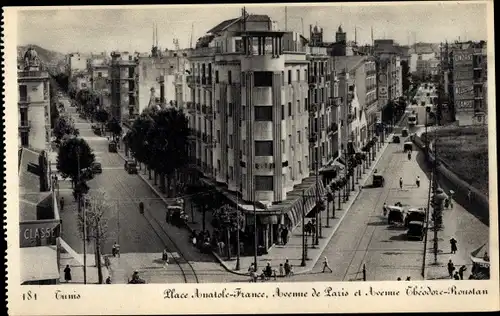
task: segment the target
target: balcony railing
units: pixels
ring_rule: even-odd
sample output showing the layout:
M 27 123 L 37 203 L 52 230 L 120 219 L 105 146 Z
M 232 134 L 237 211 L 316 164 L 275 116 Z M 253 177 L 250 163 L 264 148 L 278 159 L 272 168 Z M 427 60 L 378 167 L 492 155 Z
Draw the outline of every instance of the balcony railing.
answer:
M 31 101 L 31 100 L 30 96 L 20 96 L 19 99 L 18 103 L 21 104 L 30 103 Z
M 376 70 L 370 70 L 366 72 L 367 76 L 370 76 L 376 74 Z
M 201 111 L 201 104 L 200 103 L 196 103 L 196 109 L 198 112 Z
M 191 54 L 191 58 L 192 57 L 211 56 L 216 54 L 221 53 L 221 47 L 201 47 L 203 48 L 198 48 L 194 50 Z
M 207 114 L 207 106 L 206 105 L 202 105 L 202 112 L 203 114 Z
M 196 84 L 200 84 L 201 82 L 201 78 L 198 76 L 195 77 L 195 82 Z
M 39 70 L 41 71 L 19 71 L 18 73 L 18 77 L 21 78 L 48 78 L 49 76 L 47 71 Z
M 317 103 L 311 103 L 309 106 L 309 113 L 313 114 L 317 112 L 319 107 Z
M 333 123 L 329 126 L 328 126 L 327 130 L 328 134 L 332 134 L 338 131 L 338 125 L 337 123 Z
M 200 131 L 196 131 L 196 135 L 198 139 L 201 139 L 202 137 L 202 132 Z
M 31 126 L 31 121 L 29 120 L 21 120 L 19 126 L 21 128 L 30 128 Z

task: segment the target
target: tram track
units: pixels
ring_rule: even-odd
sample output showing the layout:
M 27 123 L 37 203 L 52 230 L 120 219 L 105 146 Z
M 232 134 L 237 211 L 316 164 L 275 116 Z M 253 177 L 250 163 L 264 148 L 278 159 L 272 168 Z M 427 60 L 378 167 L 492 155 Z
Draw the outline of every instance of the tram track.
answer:
M 159 221 L 152 215 L 149 208 L 145 206 L 144 211 L 144 217 L 146 221 L 162 243 L 165 247 L 170 253 L 176 252 L 180 258 L 176 258 L 175 256 L 170 256 L 174 262 L 179 268 L 185 282 L 186 283 L 199 283 L 199 279 L 197 274 L 192 264 L 183 254 L 179 247 L 172 238 L 163 227 Z M 126 194 L 134 200 L 136 200 L 132 198 L 134 197 L 129 188 L 127 188 L 121 181 L 117 181 Z

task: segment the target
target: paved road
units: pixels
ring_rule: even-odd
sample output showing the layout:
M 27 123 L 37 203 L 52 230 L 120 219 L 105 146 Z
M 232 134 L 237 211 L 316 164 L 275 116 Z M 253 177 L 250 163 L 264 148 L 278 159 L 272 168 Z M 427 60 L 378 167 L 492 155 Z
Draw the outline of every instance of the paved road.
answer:
M 174 240 L 179 249 L 169 249 L 174 257 L 179 257 L 180 252 L 194 267 L 201 282 L 218 282 L 226 280 L 241 280 L 241 277 L 227 273 L 211 255 L 202 254 L 190 244 L 187 230 L 174 227 L 165 223 L 165 216 L 166 208 L 164 204 L 149 187 L 136 175 L 129 175 L 123 168 L 124 161 L 117 153 L 108 153 L 107 138 L 96 136 L 91 129 L 89 123 L 78 117 L 74 108 L 70 108 L 68 103 L 67 111 L 72 114 L 82 137 L 88 141 L 96 156 L 96 160 L 101 162 L 103 171 L 88 183 L 91 189 L 104 189 L 112 208 L 107 222 L 108 228 L 107 238 L 104 244 L 104 252 L 110 253 L 113 242 L 118 241 L 121 247 L 121 258 L 112 260 L 112 265 L 117 264 L 118 268 L 128 275 L 135 269 L 139 270 L 141 274 L 150 283 L 169 282 L 183 282 L 179 269 L 170 264 L 169 268 L 165 269 L 161 260 L 161 253 L 168 241 L 164 233 L 167 232 Z M 81 239 L 76 232 L 76 212 L 69 209 L 77 207 L 73 201 L 62 214 L 64 228 L 63 239 L 79 253 L 83 252 Z M 148 212 L 147 217 L 140 214 L 138 210 L 139 201 L 143 201 Z M 69 189 L 63 191 L 66 201 L 72 201 L 71 193 Z

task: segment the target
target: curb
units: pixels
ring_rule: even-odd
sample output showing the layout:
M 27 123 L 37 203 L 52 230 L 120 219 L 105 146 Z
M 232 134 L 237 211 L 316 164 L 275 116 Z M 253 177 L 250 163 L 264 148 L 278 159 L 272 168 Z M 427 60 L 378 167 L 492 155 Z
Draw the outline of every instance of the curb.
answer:
M 211 251 L 212 254 L 223 268 L 228 272 L 232 273 L 236 275 L 246 276 L 250 275 L 248 273 L 238 272 L 235 271 L 231 269 L 225 264 L 223 260 L 218 254 L 213 251 Z M 136 174 L 153 190 L 153 191 L 167 206 L 168 204 L 166 200 L 156 188 L 148 182 L 148 181 L 144 176 L 139 173 Z M 127 159 L 121 152 L 117 151 L 117 153 L 122 159 L 127 160 Z M 186 227 L 190 232 L 193 232 L 193 229 L 189 225 L 186 225 Z
M 307 274 L 312 271 L 322 255 L 325 248 L 326 248 L 340 226 L 345 217 L 350 211 L 352 206 L 356 201 L 362 191 L 362 186 L 364 186 L 370 177 L 371 174 L 373 174 L 375 167 L 381 158 L 383 154 L 387 148 L 390 142 L 384 142 L 383 147 L 379 150 L 379 154 L 375 161 L 373 161 L 372 168 L 368 173 L 367 176 L 363 182 L 358 184 L 358 189 L 354 196 L 350 199 L 350 203 L 346 205 L 345 213 L 342 215 L 329 236 L 324 244 L 320 249 L 319 253 L 314 259 L 310 261 L 311 263 L 310 267 L 293 273 L 296 275 Z
M 370 177 L 374 170 L 374 168 L 372 168 L 363 182 L 358 184 L 358 189 L 355 194 L 350 201 L 344 213 L 340 218 L 329 237 L 326 238 L 326 242 L 324 244 L 320 249 L 319 253 L 314 259 L 310 261 L 311 264 L 309 268 L 294 272 L 295 275 L 307 274 L 307 273 L 311 272 L 321 256 L 324 250 L 328 245 L 330 240 L 332 239 L 343 220 L 350 210 L 352 206 L 359 196 L 362 191 L 360 187 L 364 186 Z M 245 276 L 249 276 L 249 274 L 244 272 L 238 272 L 230 268 L 226 262 L 216 253 L 212 250 L 212 254 L 223 268 L 228 272 L 236 275 Z M 392 133 L 387 136 L 387 141 L 384 141 L 382 148 L 378 152 L 378 157 L 374 160 L 372 165 L 373 167 L 378 163 L 382 156 L 384 152 L 390 143 L 390 136 L 394 134 Z M 158 191 L 154 186 L 149 183 L 147 179 L 143 178 L 145 177 L 139 173 L 136 174 L 153 190 L 153 192 L 158 195 L 163 202 L 168 205 L 167 201 L 165 199 Z M 118 154 L 122 159 L 127 160 L 127 159 L 121 152 L 117 151 Z M 192 228 L 187 224 L 187 229 L 192 232 Z

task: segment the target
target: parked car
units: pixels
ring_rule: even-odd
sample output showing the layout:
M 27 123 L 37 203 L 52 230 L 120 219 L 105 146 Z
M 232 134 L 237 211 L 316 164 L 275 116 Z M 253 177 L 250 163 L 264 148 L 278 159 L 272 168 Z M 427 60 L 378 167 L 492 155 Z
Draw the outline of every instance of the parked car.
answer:
M 124 167 L 126 171 L 130 174 L 137 174 L 137 165 L 135 161 L 133 160 L 127 160 L 125 163 Z
M 108 151 L 111 152 L 115 152 L 116 154 L 117 150 L 117 143 L 114 141 L 110 141 L 108 144 Z
M 102 173 L 102 166 L 100 162 L 94 162 L 92 165 L 92 171 L 94 174 L 101 173 Z
M 372 186 L 375 187 L 383 187 L 385 183 L 385 179 L 384 178 L 381 174 L 376 173 L 373 175 L 373 179 Z
M 424 226 L 424 222 L 420 221 L 410 221 L 408 225 L 407 238 L 410 240 L 415 239 L 421 241 L 423 240 L 425 232 Z
M 393 143 L 400 143 L 400 137 L 396 135 L 394 136 L 393 137 Z

